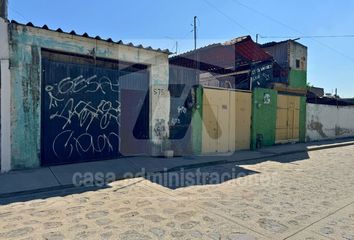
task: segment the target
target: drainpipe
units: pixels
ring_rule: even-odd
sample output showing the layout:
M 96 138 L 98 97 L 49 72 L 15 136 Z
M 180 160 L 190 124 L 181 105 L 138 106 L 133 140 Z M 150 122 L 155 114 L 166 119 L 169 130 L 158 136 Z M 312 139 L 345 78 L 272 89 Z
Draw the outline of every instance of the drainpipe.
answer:
M 0 0 L 0 17 L 4 19 L 8 19 L 8 0 Z

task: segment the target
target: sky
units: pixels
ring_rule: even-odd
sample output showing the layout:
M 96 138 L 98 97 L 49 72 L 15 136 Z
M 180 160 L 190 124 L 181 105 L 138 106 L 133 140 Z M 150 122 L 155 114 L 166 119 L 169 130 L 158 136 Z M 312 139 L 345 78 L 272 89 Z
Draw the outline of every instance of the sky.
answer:
M 41 26 L 45 24 L 54 29 L 61 27 L 64 31 L 75 30 L 78 34 L 86 32 L 90 35 L 132 42 L 137 45 L 141 44 L 163 49 L 168 48 L 172 52 L 182 53 L 194 48 L 192 26 L 194 16 L 198 16 L 198 47 L 218 42 L 223 42 L 240 36 L 249 35 L 255 40 L 256 34 L 260 35 L 259 42 L 280 41 L 290 38 L 304 37 L 298 41 L 307 46 L 309 51 L 308 62 L 308 82 L 312 85 L 325 88 L 326 92 L 333 93 L 337 87 L 340 97 L 354 97 L 354 37 L 308 38 L 310 36 L 333 36 L 354 35 L 354 0 L 300 0 L 294 1 L 272 0 L 168 0 L 98 0 L 9 0 L 9 18 L 22 23 L 31 22 L 35 25 Z

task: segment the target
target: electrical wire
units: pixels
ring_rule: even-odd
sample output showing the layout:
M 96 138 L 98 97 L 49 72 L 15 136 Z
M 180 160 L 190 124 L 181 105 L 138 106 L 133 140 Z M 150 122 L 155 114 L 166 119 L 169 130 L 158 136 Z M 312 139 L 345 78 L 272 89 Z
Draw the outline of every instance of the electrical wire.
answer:
M 254 8 L 250 7 L 250 6 L 240 2 L 241 1 L 235 0 L 230 0 L 237 4 L 243 7 L 260 15 L 278 24 L 295 32 L 298 34 L 303 35 L 305 35 L 298 30 L 289 25 L 285 24 L 285 23 L 274 18 Z M 338 54 L 343 56 L 352 61 L 354 61 L 354 58 L 322 42 L 318 40 L 314 37 L 308 36 L 308 38 L 322 46 L 335 52 Z
M 27 21 L 25 22 L 30 22 L 28 18 L 26 17 L 20 12 L 13 8 L 12 8 L 9 4 L 8 9 L 22 18 L 23 18 L 23 20 Z
M 303 36 L 265 36 L 259 35 L 259 37 L 265 39 L 270 38 L 274 39 L 278 38 L 283 39 L 291 39 L 302 38 L 300 39 L 309 38 L 354 38 L 354 35 L 321 35 Z
M 227 14 L 222 11 L 216 6 L 209 1 L 208 0 L 204 0 L 205 3 L 210 7 L 226 18 L 230 21 L 237 25 L 237 26 L 241 28 L 247 32 L 252 35 L 252 31 L 246 27 L 241 24 L 236 20 Z

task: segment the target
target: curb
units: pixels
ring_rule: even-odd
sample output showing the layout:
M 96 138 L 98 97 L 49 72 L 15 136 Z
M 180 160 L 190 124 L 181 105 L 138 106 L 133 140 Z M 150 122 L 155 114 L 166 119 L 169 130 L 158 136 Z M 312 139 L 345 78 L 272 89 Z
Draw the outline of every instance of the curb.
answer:
M 55 191 L 59 191 L 69 189 L 74 187 L 74 185 L 62 185 L 58 186 L 45 188 L 42 188 L 30 190 L 21 191 L 9 193 L 6 193 L 0 194 L 0 200 L 13 197 L 20 197 L 35 194 L 48 192 Z
M 277 157 L 294 154 L 302 153 L 306 152 L 310 152 L 328 149 L 343 147 L 350 146 L 354 145 L 354 142 L 345 142 L 347 143 L 331 144 L 315 147 L 305 150 L 297 150 L 276 154 L 276 153 L 268 155 L 269 156 L 264 157 L 260 157 L 241 160 L 224 160 L 209 162 L 194 164 L 178 166 L 179 167 L 174 167 L 170 169 L 168 169 L 167 172 L 173 172 L 177 171 L 182 168 L 185 169 L 192 169 L 204 167 L 213 166 L 230 163 L 246 162 L 251 161 L 260 160 L 271 157 Z M 166 171 L 159 171 L 155 173 L 161 173 L 166 172 Z
M 175 172 L 181 169 L 187 169 L 187 170 L 205 167 L 214 166 L 231 163 L 237 163 L 253 161 L 260 160 L 271 157 L 278 157 L 292 154 L 296 154 L 300 153 L 317 151 L 322 150 L 350 146 L 354 145 L 354 141 L 342 143 L 335 144 L 331 144 L 310 148 L 306 150 L 298 150 L 292 151 L 276 154 L 271 154 L 265 157 L 260 157 L 241 160 L 223 160 L 208 162 L 193 164 L 179 166 L 168 169 L 165 171 L 158 171 L 146 173 L 146 176 L 152 175 L 160 173 L 164 173 Z M 84 189 L 88 190 L 93 189 L 101 189 L 105 187 L 92 186 L 84 187 L 78 187 L 72 184 L 67 185 L 62 185 L 53 187 L 36 189 L 32 190 L 15 192 L 11 193 L 0 194 L 0 200 L 5 200 L 9 198 L 16 197 L 23 197 L 35 194 L 66 190 L 73 189 Z M 126 178 L 118 178 L 113 181 L 124 180 Z

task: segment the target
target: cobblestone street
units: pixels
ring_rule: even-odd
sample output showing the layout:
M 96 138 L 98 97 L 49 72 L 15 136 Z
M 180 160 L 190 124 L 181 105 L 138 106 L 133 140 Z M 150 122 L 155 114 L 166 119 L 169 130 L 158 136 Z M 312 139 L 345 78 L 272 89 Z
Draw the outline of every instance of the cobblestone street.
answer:
M 219 184 L 172 188 L 141 178 L 115 182 L 102 189 L 71 194 L 69 190 L 60 192 L 36 194 L 36 197 L 6 199 L 0 207 L 0 239 L 164 239 L 213 239 L 217 240 L 286 239 L 354 239 L 354 146 L 344 147 L 291 155 L 254 162 L 246 162 L 236 166 L 232 164 L 202 168 L 201 172 L 222 172 L 235 167 L 249 173 L 245 176 L 223 182 Z

